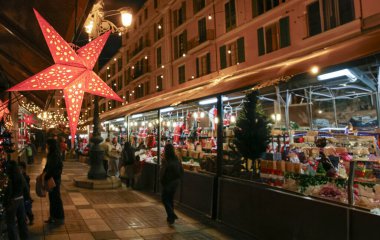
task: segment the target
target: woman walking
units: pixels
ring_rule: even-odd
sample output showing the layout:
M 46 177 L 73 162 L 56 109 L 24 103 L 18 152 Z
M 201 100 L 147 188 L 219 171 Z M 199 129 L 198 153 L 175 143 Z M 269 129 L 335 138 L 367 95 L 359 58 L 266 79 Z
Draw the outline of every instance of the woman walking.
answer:
M 161 168 L 160 175 L 160 179 L 162 186 L 162 201 L 166 211 L 167 215 L 167 222 L 172 225 L 178 217 L 174 212 L 174 196 L 180 182 L 180 178 L 182 177 L 183 173 L 183 169 L 182 165 L 175 154 L 174 147 L 172 144 L 169 143 L 165 145 L 164 152 L 164 156 Z
M 132 147 L 130 142 L 124 142 L 124 147 L 121 153 L 121 159 L 119 165 L 119 173 L 121 168 L 121 167 L 125 167 L 126 186 L 129 187 L 133 188 L 134 182 L 134 175 L 135 175 L 134 171 L 136 159 L 135 158 L 135 153 L 133 147 Z
M 60 151 L 57 140 L 53 139 L 49 139 L 47 142 L 48 147 L 47 162 L 44 169 L 45 176 L 45 180 L 53 178 L 56 186 L 49 192 L 50 212 L 50 218 L 45 222 L 50 223 L 54 223 L 56 222 L 63 223 L 64 219 L 64 214 L 63 205 L 60 192 L 61 178 L 62 171 L 63 167 Z

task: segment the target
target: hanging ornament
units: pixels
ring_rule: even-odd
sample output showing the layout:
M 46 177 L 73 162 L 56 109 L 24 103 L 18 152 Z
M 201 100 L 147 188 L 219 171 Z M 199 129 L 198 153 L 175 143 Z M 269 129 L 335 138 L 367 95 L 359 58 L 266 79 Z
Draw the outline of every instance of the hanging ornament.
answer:
M 24 114 L 24 116 L 22 120 L 20 121 L 23 122 L 28 126 L 29 126 L 35 123 L 34 116 L 33 114 L 27 115 L 29 114 Z
M 54 29 L 35 9 L 34 11 L 52 56 L 55 64 L 31 77 L 11 88 L 7 91 L 53 90 L 58 89 L 63 89 L 72 139 L 73 142 L 76 133 L 84 92 L 85 92 L 122 102 L 121 98 L 104 82 L 92 70 L 110 34 L 110 31 L 97 38 L 79 49 L 75 52 L 70 46 Z
M 8 100 L 4 102 L 3 103 L 0 99 L 0 122 L 3 118 L 4 120 L 8 114 L 9 115 L 10 112 L 9 111 L 8 106 L 7 108 L 8 104 L 9 100 Z

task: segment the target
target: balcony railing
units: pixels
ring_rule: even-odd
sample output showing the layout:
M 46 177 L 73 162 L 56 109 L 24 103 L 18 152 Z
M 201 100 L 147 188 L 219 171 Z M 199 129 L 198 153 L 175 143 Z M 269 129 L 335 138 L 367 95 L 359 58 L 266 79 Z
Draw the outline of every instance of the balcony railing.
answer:
M 215 30 L 213 29 L 207 29 L 206 31 L 206 35 L 204 36 L 198 36 L 192 39 L 187 42 L 187 50 L 190 50 L 198 46 L 204 42 L 210 40 L 214 40 L 215 38 Z
M 134 69 L 134 73 L 132 74 L 131 79 L 134 80 L 138 78 L 147 73 L 151 72 L 151 66 L 146 65 L 144 66 L 140 69 L 136 68 Z
M 139 46 L 131 52 L 131 56 L 132 55 L 131 57 L 137 56 L 136 55 L 139 53 L 145 48 L 150 46 L 150 40 L 148 39 L 144 41 L 142 45 Z

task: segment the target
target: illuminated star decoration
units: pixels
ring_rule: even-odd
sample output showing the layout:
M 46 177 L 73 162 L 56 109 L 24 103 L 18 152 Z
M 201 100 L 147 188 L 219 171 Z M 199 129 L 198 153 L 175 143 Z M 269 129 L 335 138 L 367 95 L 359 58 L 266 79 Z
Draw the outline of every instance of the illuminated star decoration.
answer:
M 103 81 L 92 70 L 110 34 L 110 31 L 97 38 L 79 49 L 75 52 L 70 46 L 54 29 L 34 8 L 34 11 L 52 56 L 55 64 L 9 89 L 8 91 L 54 90 L 63 89 L 72 139 L 74 141 L 83 99 L 84 92 L 85 92 L 122 102 L 121 98 Z
M 35 122 L 33 114 L 27 115 L 29 114 L 24 114 L 23 120 L 20 121 L 23 122 L 28 126 L 32 125 L 31 124 L 35 123 Z
M 8 103 L 8 101 L 10 100 L 8 100 L 4 102 L 3 103 L 0 99 L 0 122 L 3 118 L 4 120 L 9 113 L 10 113 L 8 107 L 7 109 Z

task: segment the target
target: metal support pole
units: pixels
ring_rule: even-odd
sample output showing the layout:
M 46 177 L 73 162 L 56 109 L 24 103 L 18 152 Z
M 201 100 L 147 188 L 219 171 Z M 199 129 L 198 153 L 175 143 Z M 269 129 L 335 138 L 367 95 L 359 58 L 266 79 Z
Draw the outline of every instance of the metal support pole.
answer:
M 157 192 L 161 191 L 160 190 L 159 185 L 160 180 L 159 177 L 160 168 L 161 164 L 161 121 L 160 123 L 161 110 L 159 109 L 157 113 L 158 121 L 159 119 L 157 130 L 157 163 L 156 174 L 155 183 L 155 187 L 154 191 Z
M 103 141 L 103 139 L 100 134 L 100 127 L 101 129 L 99 114 L 99 97 L 95 95 L 94 102 L 94 111 L 93 124 L 94 126 L 93 131 L 93 135 L 90 141 L 94 144 L 91 148 L 90 153 L 90 169 L 88 173 L 88 178 L 91 179 L 106 179 L 107 175 L 103 165 L 104 153 L 104 151 L 100 148 L 99 144 Z
M 127 138 L 126 141 L 129 142 L 130 141 L 129 132 L 130 128 L 129 121 L 129 116 L 127 116 L 126 119 L 127 126 L 126 127 Z
M 376 91 L 377 90 L 375 94 L 376 98 L 375 97 L 376 101 L 376 106 L 377 120 L 377 124 L 380 129 L 380 68 L 379 66 L 379 71 L 377 79 L 377 87 Z
M 312 91 L 310 86 L 309 90 L 308 99 L 307 97 L 308 105 L 309 113 L 309 117 L 310 123 L 309 121 L 310 126 L 310 130 L 314 129 L 313 128 L 313 108 L 312 103 L 313 105 L 312 98 Z M 306 93 L 306 90 L 305 91 Z
M 334 115 L 334 119 L 335 127 L 338 127 L 337 118 L 336 102 L 335 96 L 332 98 L 333 105 Z
M 217 218 L 219 194 L 219 179 L 222 175 L 223 153 L 223 117 L 224 115 L 223 110 L 223 106 L 222 95 L 218 95 L 217 98 L 217 117 L 219 121 L 218 120 L 217 127 L 217 154 L 216 171 L 216 175 L 214 179 L 213 196 L 212 215 L 212 219 L 216 219 Z
M 286 95 L 285 112 L 285 116 L 286 128 L 288 132 L 290 129 L 290 125 L 289 110 L 289 106 L 291 102 L 291 93 L 289 93 L 289 90 L 286 90 Z
M 279 86 L 275 86 L 275 88 L 277 99 L 277 103 L 275 110 L 275 125 L 276 127 L 280 127 L 280 119 L 277 119 L 277 116 L 281 116 L 281 98 Z

